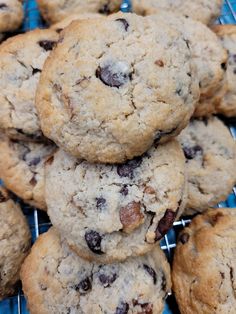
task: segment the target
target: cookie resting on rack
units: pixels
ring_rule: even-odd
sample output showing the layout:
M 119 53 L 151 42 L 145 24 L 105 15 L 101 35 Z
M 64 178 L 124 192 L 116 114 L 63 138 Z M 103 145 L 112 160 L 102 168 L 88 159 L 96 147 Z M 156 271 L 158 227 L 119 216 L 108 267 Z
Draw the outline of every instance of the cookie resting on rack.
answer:
M 21 24 L 23 20 L 23 9 L 21 1 L 15 0 L 1 0 L 0 5 L 0 34 L 3 33 L 13 31 L 20 27 Z
M 62 0 L 37 0 L 38 5 L 41 13 L 44 19 L 50 24 L 56 23 L 61 21 L 72 14 L 93 13 L 98 13 L 106 15 L 119 11 L 120 7 L 122 3 L 122 0 L 66 0 L 68 1 Z
M 43 139 L 43 135 L 40 126 L 35 106 L 35 94 L 41 71 L 45 60 L 55 45 L 58 39 L 58 34 L 52 30 L 38 30 L 40 29 L 12 37 L 3 43 L 0 47 L 0 129 L 4 130 L 9 137 L 16 139 L 30 141 L 38 141 Z
M 31 244 L 31 240 L 30 231 L 25 218 L 18 204 L 11 200 L 7 190 L 0 186 L 0 300 L 11 295 L 15 292 L 16 284 L 19 280 L 19 276 L 20 268 L 26 256 L 29 252 Z
M 188 201 L 185 213 L 200 212 L 206 210 L 207 208 L 216 206 L 218 202 L 225 200 L 236 182 L 236 142 L 232 137 L 227 127 L 218 118 L 214 117 L 209 119 L 199 120 L 192 120 L 187 128 L 183 130 L 179 137 L 186 159 L 186 163 L 188 182 Z
M 164 306 L 165 299 L 171 287 L 169 264 L 167 262 L 163 252 L 158 246 L 150 253 L 142 257 L 135 258 L 131 258 L 122 263 L 116 263 L 108 265 L 102 265 L 94 263 L 90 263 L 83 260 L 70 250 L 66 243 L 59 236 L 56 229 L 52 228 L 47 232 L 40 236 L 34 245 L 21 270 L 21 278 L 23 286 L 23 290 L 28 302 L 30 313 L 35 314 L 63 314 L 67 313 L 100 314 L 112 313 L 117 314 L 136 313 L 162 314 Z
M 155 14 L 160 9 L 168 10 L 191 18 L 199 21 L 203 23 L 208 25 L 214 23 L 215 19 L 220 15 L 221 5 L 222 7 L 223 1 L 221 0 L 132 0 L 133 6 L 133 11 L 138 14 L 145 15 Z
M 27 203 L 40 209 L 46 210 L 44 187 L 44 181 L 45 161 L 55 152 L 55 146 L 51 144 L 44 144 L 11 140 L 5 137 L 0 139 L 0 172 L 1 178 L 8 189 L 13 192 Z
M 172 276 L 173 288 L 178 305 L 182 314 L 235 314 L 236 304 L 236 212 L 236 208 L 220 208 L 210 210 L 205 213 L 194 218 L 189 227 L 185 228 L 180 235 L 175 252 L 173 265 Z
M 165 144 L 154 147 L 141 157 L 131 160 L 124 164 L 116 165 L 91 164 L 85 161 L 76 159 L 61 150 L 47 163 L 46 172 L 46 200 L 48 207 L 48 213 L 53 224 L 67 240 L 73 249 L 83 258 L 106 263 L 125 259 L 130 256 L 142 255 L 153 249 L 155 243 L 163 237 L 172 226 L 176 218 L 180 216 L 186 206 L 186 194 L 185 159 L 180 146 L 175 139 Z
M 37 91 L 36 102 L 44 134 L 54 141 L 62 148 L 76 157 L 85 159 L 91 162 L 120 163 L 141 155 L 150 148 L 154 142 L 165 141 L 175 136 L 186 126 L 199 98 L 199 89 L 195 69 L 192 63 L 190 50 L 182 34 L 177 30 L 161 22 L 154 21 L 148 17 L 119 13 L 103 19 L 73 22 L 61 35 L 58 45 L 47 60 L 45 64 Z

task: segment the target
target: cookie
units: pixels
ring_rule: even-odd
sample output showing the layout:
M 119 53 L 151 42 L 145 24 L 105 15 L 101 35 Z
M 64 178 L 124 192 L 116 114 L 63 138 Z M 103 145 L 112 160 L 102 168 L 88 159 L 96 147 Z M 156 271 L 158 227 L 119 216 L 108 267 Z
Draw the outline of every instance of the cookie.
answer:
M 236 87 L 235 89 L 236 83 L 236 25 L 218 25 L 213 27 L 213 29 L 219 37 L 221 41 L 223 46 L 228 50 L 229 56 L 227 65 L 226 78 L 226 92 L 221 102 L 218 102 L 214 112 L 230 117 L 236 117 Z
M 152 249 L 154 243 L 162 238 L 172 226 L 175 219 L 182 213 L 186 203 L 185 159 L 180 146 L 175 139 L 165 144 L 154 147 L 143 156 L 132 160 L 124 164 L 116 165 L 91 164 L 66 154 L 62 150 L 57 152 L 47 165 L 46 170 L 46 200 L 48 207 L 48 213 L 53 224 L 61 233 L 78 254 L 87 259 L 106 263 L 125 259 L 129 256 L 142 255 Z
M 21 277 L 23 285 L 23 289 L 27 299 L 30 313 L 39 314 L 47 314 L 82 313 L 87 314 L 94 313 L 98 314 L 113 313 L 150 313 L 160 314 L 163 312 L 164 302 L 171 285 L 170 278 L 170 270 L 164 254 L 158 246 L 152 252 L 143 257 L 131 258 L 123 263 L 116 263 L 108 265 L 102 265 L 84 261 L 69 249 L 64 240 L 61 240 L 55 229 L 51 228 L 48 232 L 40 236 L 33 247 L 30 254 L 26 259 L 21 270 Z
M 145 15 L 155 14 L 160 9 L 162 9 L 174 12 L 201 22 L 208 25 L 213 23 L 220 14 L 222 4 L 222 0 L 199 0 L 195 1 L 189 0 L 133 0 L 133 11 L 138 14 Z
M 14 293 L 16 284 L 18 282 L 20 269 L 24 259 L 28 253 L 30 248 L 31 240 L 30 231 L 25 218 L 21 211 L 20 206 L 10 199 L 8 192 L 2 187 L 0 187 L 0 279 L 0 300 Z
M 59 35 L 53 30 L 37 30 L 13 37 L 4 42 L 0 47 L 0 126 L 11 138 L 16 139 L 30 141 L 35 141 L 42 140 L 43 137 L 40 126 L 35 106 L 35 95 L 36 87 L 38 83 L 43 64 L 52 49 L 55 45 Z
M 165 141 L 177 135 L 188 122 L 199 96 L 198 82 L 195 73 L 195 69 L 192 65 L 190 50 L 180 32 L 161 22 L 154 21 L 148 17 L 120 13 L 112 15 L 104 19 L 73 22 L 64 32 L 57 47 L 46 61 L 37 91 L 36 104 L 40 117 L 42 129 L 46 136 L 53 140 L 62 148 L 76 157 L 85 159 L 91 162 L 114 163 L 120 163 L 141 155 L 151 147 L 154 142 Z M 97 29 L 96 36 L 93 29 Z
M 40 209 L 46 210 L 46 207 L 44 189 L 44 181 L 45 161 L 55 152 L 55 146 L 51 144 L 44 144 L 10 140 L 6 138 L 1 138 L 0 143 L 0 176 L 7 188 L 13 192 L 21 198 L 27 203 Z
M 236 144 L 228 129 L 217 117 L 203 120 L 192 120 L 187 128 L 180 134 L 179 139 L 183 149 L 186 159 L 186 163 L 188 179 L 188 200 L 186 213 L 196 212 L 201 212 L 209 207 L 213 207 L 219 202 L 225 200 L 236 182 L 236 176 L 235 172 L 236 164 Z
M 23 8 L 21 2 L 17 0 L 1 0 L 0 7 L 0 33 L 3 33 L 13 31 L 20 27 L 21 24 L 23 20 Z
M 236 284 L 236 208 L 221 208 L 210 210 L 205 213 L 194 218 L 189 227 L 185 228 L 181 234 L 175 251 L 172 275 L 173 288 L 180 310 L 182 314 L 234 314 L 236 307 L 236 298 L 235 294 Z
M 58 33 L 60 33 L 64 28 L 68 26 L 74 21 L 78 20 L 91 19 L 95 19 L 105 17 L 101 14 L 91 13 L 85 13 L 83 14 L 75 14 L 69 15 L 69 16 L 65 18 L 61 21 L 52 25 L 51 28 L 52 29 L 53 29 Z
M 122 3 L 122 0 L 66 0 L 68 1 L 62 0 L 55 0 L 51 1 L 45 0 L 37 0 L 38 5 L 41 13 L 44 19 L 50 24 L 56 23 L 61 21 L 66 18 L 72 14 L 93 13 L 98 13 L 106 15 L 119 11 L 120 7 Z

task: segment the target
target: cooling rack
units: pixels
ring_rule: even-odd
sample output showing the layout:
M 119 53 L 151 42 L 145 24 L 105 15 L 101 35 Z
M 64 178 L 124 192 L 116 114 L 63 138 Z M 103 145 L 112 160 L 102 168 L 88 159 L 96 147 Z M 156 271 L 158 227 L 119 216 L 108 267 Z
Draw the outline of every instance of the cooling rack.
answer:
M 49 220 L 47 214 L 40 211 L 25 204 L 20 201 L 25 215 L 29 223 L 32 235 L 32 242 L 35 242 L 40 233 L 46 232 L 51 225 Z M 39 27 L 46 27 L 41 18 L 37 5 L 36 0 L 24 0 L 24 8 L 25 16 L 23 26 L 20 32 L 24 32 Z M 17 294 L 0 302 L 0 314 L 29 314 L 26 305 L 26 301 L 19 285 Z M 161 243 L 161 247 L 165 252 L 169 260 L 171 261 L 174 249 L 176 245 L 176 237 L 179 231 L 189 224 L 191 220 L 187 218 L 184 218 L 174 223 L 174 228 L 170 230 L 168 234 L 164 238 Z M 236 24 L 236 0 L 225 0 L 222 9 L 221 15 L 216 22 L 219 24 Z M 175 314 L 179 313 L 177 306 L 172 296 L 167 299 L 166 307 L 163 314 Z M 236 186 L 225 202 L 218 204 L 219 207 L 236 207 Z M 236 139 L 236 119 L 232 119 L 224 121 L 228 126 L 233 137 Z M 122 3 L 121 10 L 124 12 L 129 12 L 131 8 L 131 0 L 127 0 Z M 90 314 L 96 314 L 95 312 Z

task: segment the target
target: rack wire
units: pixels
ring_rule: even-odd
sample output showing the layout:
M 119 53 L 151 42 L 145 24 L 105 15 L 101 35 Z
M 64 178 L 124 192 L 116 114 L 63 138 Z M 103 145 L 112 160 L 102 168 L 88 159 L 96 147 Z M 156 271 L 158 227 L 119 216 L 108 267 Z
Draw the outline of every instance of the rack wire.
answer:
M 25 215 L 27 217 L 30 227 L 32 235 L 32 242 L 34 242 L 40 234 L 47 231 L 51 225 L 47 214 L 25 204 L 20 201 Z M 24 6 L 25 16 L 23 26 L 20 32 L 25 32 L 32 29 L 46 27 L 42 20 L 37 5 L 36 0 L 24 0 Z M 20 286 L 19 286 L 17 294 L 1 302 L 0 303 L 0 314 L 29 314 L 26 305 L 26 301 Z M 164 238 L 161 243 L 161 247 L 165 252 L 170 261 L 173 254 L 173 250 L 176 246 L 176 237 L 179 231 L 191 222 L 189 218 L 184 218 L 174 223 L 174 226 Z M 221 24 L 236 24 L 236 0 L 225 0 L 223 5 L 221 14 L 216 23 Z M 236 187 L 234 187 L 232 192 L 226 201 L 217 205 L 220 207 L 236 207 Z M 170 300 L 169 305 L 167 303 L 164 313 L 169 314 L 179 313 L 175 303 L 173 307 L 173 300 Z M 225 122 L 228 126 L 233 137 L 236 139 L 236 119 L 234 120 L 226 120 Z M 124 0 L 120 9 L 124 12 L 129 12 L 131 8 L 131 0 Z

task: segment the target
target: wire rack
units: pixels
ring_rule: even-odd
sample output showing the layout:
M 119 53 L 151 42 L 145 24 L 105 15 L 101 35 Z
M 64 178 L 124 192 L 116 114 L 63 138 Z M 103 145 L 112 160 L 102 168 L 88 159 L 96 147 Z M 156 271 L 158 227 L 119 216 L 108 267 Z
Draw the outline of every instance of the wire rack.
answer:
M 51 225 L 47 214 L 40 211 L 25 204 L 20 201 L 25 215 L 29 223 L 32 235 L 32 242 L 34 243 L 40 233 L 46 232 Z M 24 0 L 24 6 L 25 16 L 23 25 L 20 32 L 24 32 L 40 27 L 46 27 L 42 20 L 35 0 Z M 19 285 L 17 294 L 0 302 L 0 314 L 29 314 L 26 305 L 26 301 Z M 165 252 L 170 262 L 172 260 L 173 250 L 176 245 L 176 238 L 179 231 L 189 224 L 191 220 L 187 218 L 184 218 L 174 223 L 174 228 L 170 230 L 168 234 L 164 238 L 161 243 L 161 247 Z M 216 22 L 219 24 L 236 24 L 236 0 L 225 0 L 222 9 L 221 15 Z M 179 313 L 174 299 L 170 296 L 167 300 L 166 307 L 163 314 L 175 314 Z M 236 207 L 236 186 L 225 202 L 218 204 L 219 207 Z M 228 126 L 233 137 L 236 139 L 236 119 L 232 119 L 224 121 Z M 129 12 L 131 7 L 131 0 L 127 0 L 122 3 L 121 10 L 124 12 Z

